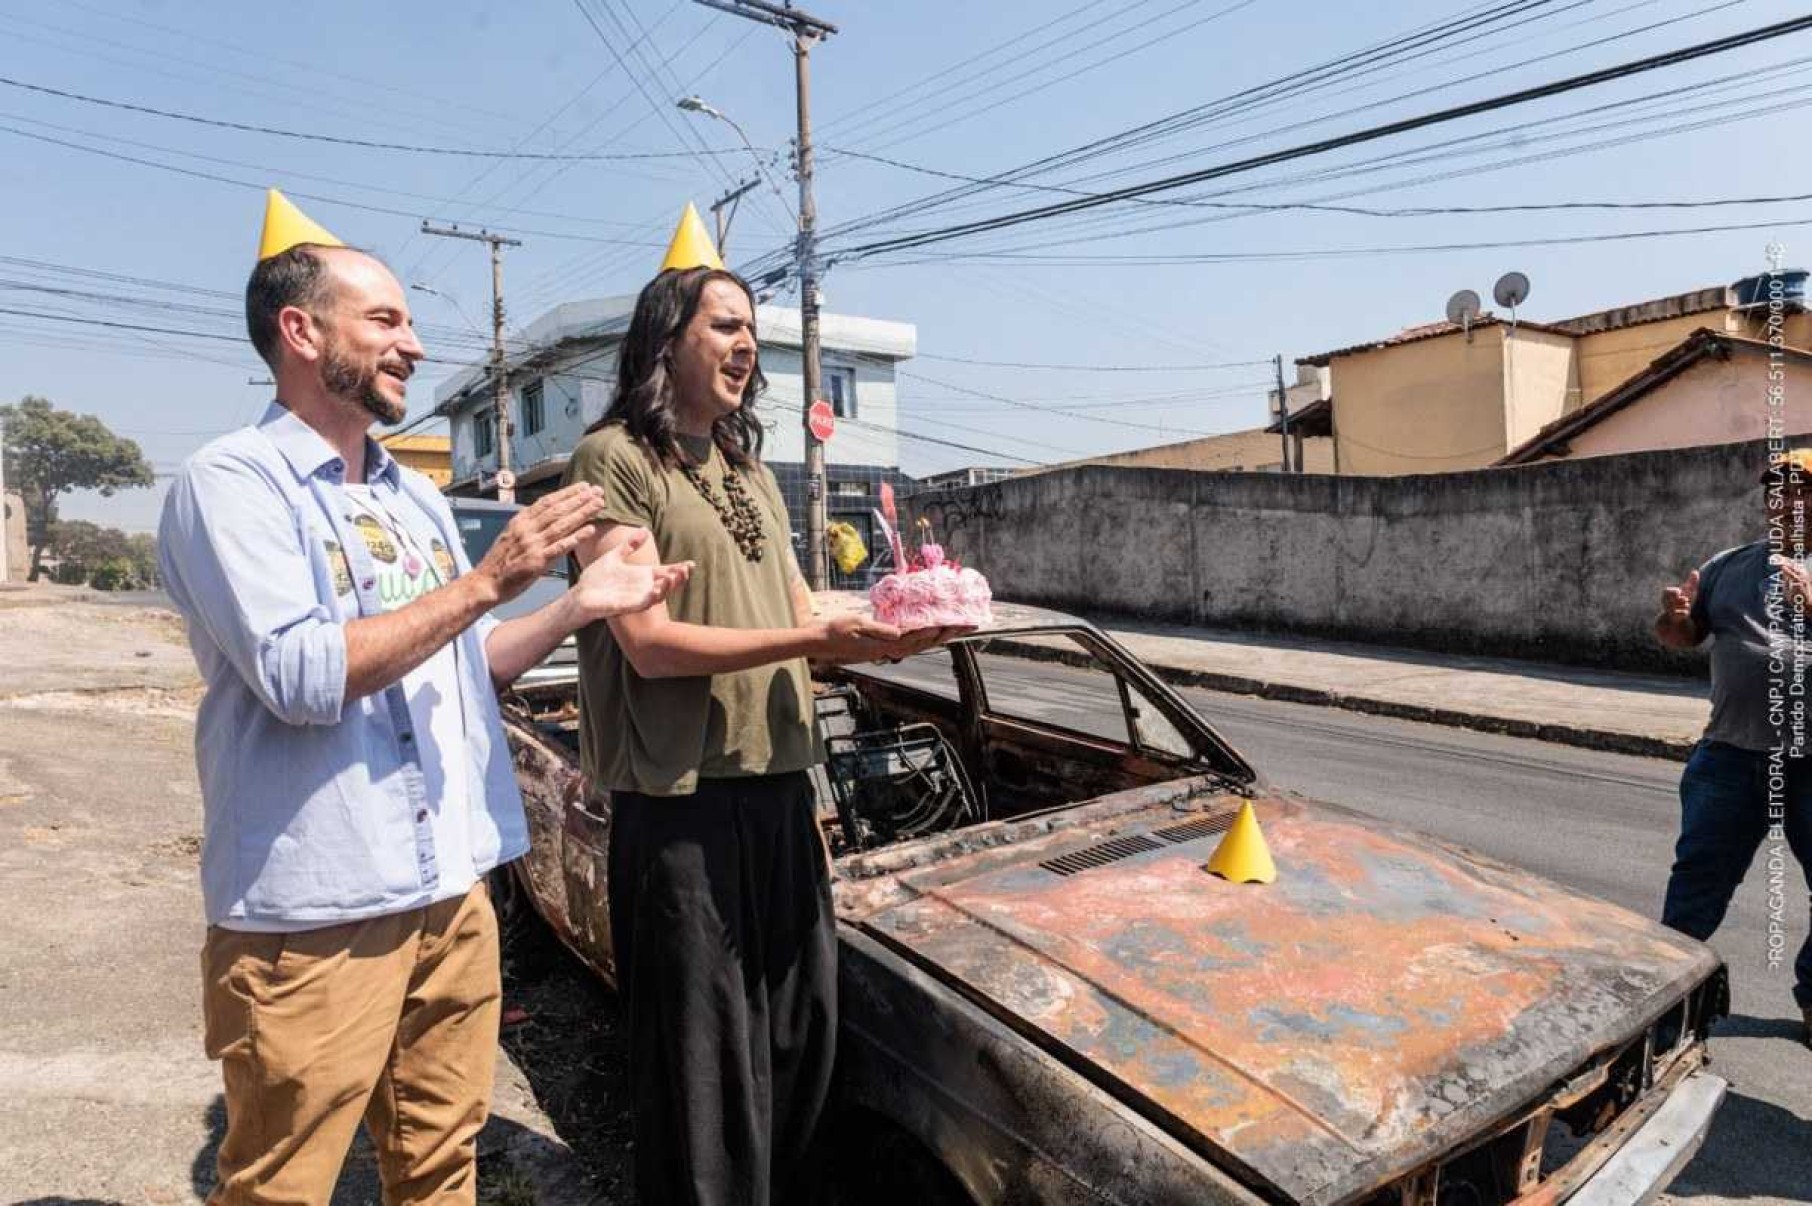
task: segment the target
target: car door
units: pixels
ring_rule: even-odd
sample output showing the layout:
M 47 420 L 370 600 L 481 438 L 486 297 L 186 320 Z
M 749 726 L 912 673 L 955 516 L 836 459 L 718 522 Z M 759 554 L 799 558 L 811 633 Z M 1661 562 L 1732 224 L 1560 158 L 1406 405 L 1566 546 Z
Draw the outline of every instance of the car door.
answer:
M 963 641 L 960 647 L 978 683 L 976 741 L 992 817 L 1005 817 L 1087 799 L 1110 792 L 1181 778 L 1213 768 L 1213 752 L 1204 739 L 1204 727 L 1157 694 L 1113 649 L 1084 630 L 1005 634 Z

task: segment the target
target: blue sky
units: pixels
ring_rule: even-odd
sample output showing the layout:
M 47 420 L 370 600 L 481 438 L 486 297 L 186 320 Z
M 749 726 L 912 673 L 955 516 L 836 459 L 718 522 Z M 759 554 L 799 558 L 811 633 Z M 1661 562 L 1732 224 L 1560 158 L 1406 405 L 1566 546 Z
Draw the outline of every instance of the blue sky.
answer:
M 1165 195 L 1196 203 L 1123 205 L 893 256 L 851 257 L 860 244 L 1226 162 L 1754 28 L 1790 15 L 1766 0 L 1363 5 L 1187 0 L 871 4 L 818 0 L 813 11 L 842 27 L 813 57 L 820 221 L 826 231 L 954 187 L 947 175 L 985 177 L 1274 81 L 1313 81 L 1312 67 L 1466 13 L 1492 20 L 1425 53 L 1200 121 L 1185 130 L 949 206 L 826 238 L 831 309 L 917 323 L 923 356 L 901 381 L 904 429 L 999 456 L 909 438 L 902 446 L 907 471 L 1058 459 L 1260 424 L 1270 356 L 1296 357 L 1439 318 L 1446 297 L 1519 268 L 1534 281 L 1524 316 L 1544 320 L 1727 281 L 1763 269 L 1769 241 L 1785 243 L 1789 264 L 1812 262 L 1807 204 L 1411 215 L 1227 207 L 1235 202 L 1401 209 L 1702 200 L 1812 194 L 1812 169 L 1788 137 L 1812 95 L 1812 34 Z M 323 224 L 441 295 L 412 295 L 434 363 L 412 383 L 413 414 L 428 408 L 435 380 L 475 353 L 490 288 L 482 246 L 415 234 L 422 218 L 488 224 L 524 239 L 506 260 L 506 296 L 516 324 L 561 301 L 635 291 L 652 271 L 680 207 L 709 200 L 756 169 L 730 128 L 672 107 L 691 91 L 737 119 L 759 149 L 785 149 L 793 127 L 792 58 L 781 34 L 681 0 L 568 0 L 312 5 L 304 16 L 259 4 L 0 0 L 0 124 L 7 181 L 0 198 L 0 311 L 0 344 L 0 398 L 39 393 L 137 438 L 160 471 L 260 410 L 269 395 L 236 318 L 268 183 L 282 187 Z M 560 162 L 365 148 L 201 124 L 47 95 L 19 83 L 272 130 L 454 150 L 654 157 Z M 794 193 L 783 162 L 768 164 L 786 196 L 761 189 L 735 220 L 728 258 L 742 264 L 784 246 Z M 64 514 L 150 530 L 162 489 L 71 501 Z M 1763 227 L 1642 240 L 1485 247 L 1616 233 L 1745 224 Z M 1103 365 L 1087 373 L 965 362 Z

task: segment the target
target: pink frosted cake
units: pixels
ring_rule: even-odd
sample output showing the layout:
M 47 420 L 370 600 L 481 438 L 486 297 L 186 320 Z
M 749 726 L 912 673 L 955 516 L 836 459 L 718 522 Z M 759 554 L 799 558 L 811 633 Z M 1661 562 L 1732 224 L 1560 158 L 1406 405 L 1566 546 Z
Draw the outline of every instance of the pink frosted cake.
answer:
M 905 631 L 930 627 L 953 626 L 978 627 L 992 622 L 991 589 L 985 577 L 975 570 L 947 564 L 942 547 L 928 543 L 921 546 L 919 559 L 907 570 L 886 575 L 870 589 L 870 597 L 877 620 Z

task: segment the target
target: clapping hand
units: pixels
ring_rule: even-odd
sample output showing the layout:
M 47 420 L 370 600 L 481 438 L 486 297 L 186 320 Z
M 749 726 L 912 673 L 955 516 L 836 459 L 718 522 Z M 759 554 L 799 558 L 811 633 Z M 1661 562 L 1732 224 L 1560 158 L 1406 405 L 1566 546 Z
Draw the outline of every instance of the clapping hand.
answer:
M 634 529 L 623 541 L 596 558 L 583 571 L 573 589 L 576 603 L 588 622 L 644 610 L 663 601 L 675 590 L 687 582 L 694 567 L 693 562 L 659 565 L 633 563 L 630 558 L 647 544 L 651 535 L 644 529 Z
M 497 602 L 507 602 L 522 593 L 576 546 L 583 532 L 589 529 L 604 492 L 591 484 L 574 484 L 549 495 L 516 513 L 474 569 L 475 576 L 489 582 Z

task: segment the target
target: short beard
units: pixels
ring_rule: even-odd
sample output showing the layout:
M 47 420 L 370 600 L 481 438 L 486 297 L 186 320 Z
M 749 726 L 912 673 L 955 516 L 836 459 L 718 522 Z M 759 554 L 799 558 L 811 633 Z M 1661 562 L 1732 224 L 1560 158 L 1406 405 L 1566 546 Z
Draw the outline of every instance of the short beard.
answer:
M 402 422 L 407 412 L 406 404 L 394 404 L 377 389 L 378 365 L 362 366 L 342 355 L 337 345 L 330 341 L 323 349 L 321 374 L 324 387 L 332 394 L 360 406 L 386 426 L 394 426 Z

